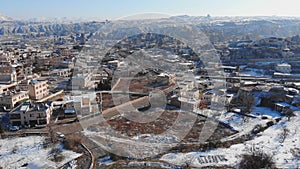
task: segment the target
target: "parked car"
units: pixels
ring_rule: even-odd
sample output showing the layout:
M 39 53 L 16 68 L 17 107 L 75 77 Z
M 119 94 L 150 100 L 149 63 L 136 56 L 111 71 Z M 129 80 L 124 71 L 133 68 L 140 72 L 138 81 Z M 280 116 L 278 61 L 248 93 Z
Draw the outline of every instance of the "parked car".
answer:
M 56 132 L 58 138 L 63 139 L 65 138 L 65 135 L 60 132 Z
M 8 129 L 10 129 L 10 131 L 18 131 L 20 129 L 19 126 L 12 126 Z

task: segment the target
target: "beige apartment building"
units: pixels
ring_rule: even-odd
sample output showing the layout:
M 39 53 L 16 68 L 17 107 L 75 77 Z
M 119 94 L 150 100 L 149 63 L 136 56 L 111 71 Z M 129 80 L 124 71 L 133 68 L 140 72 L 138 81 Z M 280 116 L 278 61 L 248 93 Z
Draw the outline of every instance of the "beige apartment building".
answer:
M 49 95 L 49 93 L 47 81 L 36 81 L 34 80 L 30 82 L 29 86 L 28 90 L 29 88 L 29 94 L 30 98 L 35 99 L 33 100 L 38 100 L 43 98 L 48 95 Z
M 12 64 L 13 60 L 9 54 L 0 54 L 0 81 L 3 82 L 11 82 L 9 83 L 16 82 L 17 80 L 17 73 L 15 68 Z
M 13 109 L 16 105 L 16 104 L 21 102 L 21 101 L 29 99 L 28 91 L 23 91 L 15 92 L 7 91 L 1 94 L 0 95 L 0 106 L 3 107 L 10 109 Z
M 18 83 L 12 83 L 8 84 L 0 84 L 0 94 L 5 93 L 3 92 L 10 91 L 12 89 L 14 89 L 17 84 Z
M 0 81 L 3 82 L 16 82 L 17 80 L 17 75 L 16 71 L 14 67 L 10 65 L 5 64 L 7 63 L 0 62 Z
M 30 99 L 37 100 L 41 99 L 49 95 L 49 91 L 47 81 L 29 80 L 27 81 L 25 81 L 19 84 L 20 88 L 20 89 L 24 90 L 28 90 L 29 91 L 29 95 Z
M 58 77 L 56 76 L 61 77 L 69 77 L 71 74 L 71 69 L 66 69 L 68 68 L 64 69 L 56 69 L 52 70 L 51 75 L 53 76 L 55 76 Z

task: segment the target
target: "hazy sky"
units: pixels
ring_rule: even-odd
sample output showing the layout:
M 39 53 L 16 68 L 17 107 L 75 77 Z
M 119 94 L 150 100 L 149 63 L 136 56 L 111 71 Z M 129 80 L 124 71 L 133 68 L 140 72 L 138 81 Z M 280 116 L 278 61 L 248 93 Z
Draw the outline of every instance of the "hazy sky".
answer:
M 173 15 L 183 15 L 181 14 L 203 16 L 209 14 L 212 16 L 268 16 L 272 15 L 283 16 L 300 16 L 300 0 L 0 0 L 0 13 L 16 18 L 48 17 L 98 17 L 102 18 L 113 19 L 129 15 L 148 12 L 163 13 Z

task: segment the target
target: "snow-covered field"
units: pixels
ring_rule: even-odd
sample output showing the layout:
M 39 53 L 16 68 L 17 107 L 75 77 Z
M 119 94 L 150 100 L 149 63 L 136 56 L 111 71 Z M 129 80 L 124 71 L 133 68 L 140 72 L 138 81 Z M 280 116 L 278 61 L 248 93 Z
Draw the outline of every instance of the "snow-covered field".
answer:
M 61 154 L 63 157 L 62 161 L 56 163 L 51 160 L 51 156 L 49 152 L 51 151 L 52 147 L 45 148 L 44 145 L 45 141 L 45 137 L 37 136 L 31 136 L 27 137 L 12 138 L 4 139 L 0 139 L 0 166 L 6 169 L 13 168 L 28 168 L 34 169 L 37 168 L 55 168 L 59 167 L 72 160 L 77 158 L 82 155 L 68 150 L 63 149 L 61 145 L 57 145 L 57 149 L 58 148 L 62 150 Z
M 293 151 L 300 148 L 300 133 L 299 129 L 300 121 L 300 112 L 296 112 L 296 116 L 291 118 L 289 122 L 285 117 L 278 123 L 270 127 L 263 132 L 258 134 L 254 139 L 240 144 L 233 145 L 228 148 L 220 148 L 203 152 L 177 153 L 172 153 L 164 155 L 161 159 L 162 160 L 172 164 L 185 166 L 187 164 L 194 167 L 213 166 L 223 166 L 225 165 L 230 166 L 237 167 L 240 161 L 243 154 L 248 154 L 250 149 L 254 146 L 256 148 L 272 156 L 275 163 L 276 167 L 281 168 L 288 168 L 292 169 L 300 167 L 300 154 L 296 155 L 293 155 Z M 285 140 L 282 142 L 282 137 L 283 129 L 288 129 L 288 134 Z M 256 119 L 257 121 L 260 119 Z
M 280 113 L 276 111 L 271 110 L 270 108 L 264 107 L 253 107 L 251 114 L 253 117 L 257 117 L 257 119 L 249 118 L 242 115 L 230 112 L 227 112 L 221 115 L 218 119 L 220 121 L 225 123 L 229 125 L 234 129 L 241 132 L 245 130 L 252 130 L 255 125 L 259 125 L 260 124 L 262 125 L 266 123 L 266 122 L 276 118 L 280 118 L 282 117 Z M 261 117 L 265 117 L 268 119 L 262 120 L 261 120 Z

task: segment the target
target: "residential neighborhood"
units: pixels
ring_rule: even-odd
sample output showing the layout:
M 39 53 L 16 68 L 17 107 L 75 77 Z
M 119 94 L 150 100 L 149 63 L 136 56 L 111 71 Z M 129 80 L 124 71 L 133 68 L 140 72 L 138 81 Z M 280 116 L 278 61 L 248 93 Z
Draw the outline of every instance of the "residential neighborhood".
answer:
M 300 133 L 299 129 L 300 111 L 300 30 L 300 19 L 296 17 L 264 16 L 202 16 L 178 15 L 147 19 L 83 19 L 54 18 L 45 21 L 41 18 L 21 19 L 8 17 L 0 15 L 0 168 L 67 168 L 172 168 L 176 169 L 195 168 L 236 168 L 241 169 L 254 168 L 300 168 Z

